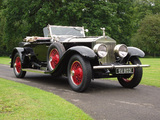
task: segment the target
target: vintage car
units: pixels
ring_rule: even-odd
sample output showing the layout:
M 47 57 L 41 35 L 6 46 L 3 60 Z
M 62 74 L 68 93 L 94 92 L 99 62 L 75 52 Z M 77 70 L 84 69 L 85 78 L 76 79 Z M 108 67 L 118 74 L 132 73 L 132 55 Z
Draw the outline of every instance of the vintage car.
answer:
M 86 38 L 85 33 L 88 30 L 83 28 L 85 27 L 63 26 L 49 25 L 43 29 L 44 37 L 32 36 L 24 38 L 24 41 L 19 43 L 19 47 L 15 47 L 12 53 L 11 58 L 11 68 L 13 68 L 14 73 L 16 77 L 21 78 L 25 77 L 26 71 L 35 72 L 39 72 L 47 74 L 54 76 L 67 75 L 69 83 L 71 87 L 74 91 L 81 92 L 87 89 L 91 81 L 95 78 L 106 78 L 117 77 L 119 82 L 123 87 L 128 88 L 133 88 L 137 86 L 140 82 L 142 77 L 142 67 L 147 67 L 150 65 L 142 65 L 138 57 L 144 57 L 145 55 L 143 51 L 137 48 L 133 47 L 128 47 L 124 44 L 120 44 L 116 45 L 116 41 L 108 36 L 105 36 L 105 30 L 106 29 L 102 28 L 103 36 L 87 37 Z

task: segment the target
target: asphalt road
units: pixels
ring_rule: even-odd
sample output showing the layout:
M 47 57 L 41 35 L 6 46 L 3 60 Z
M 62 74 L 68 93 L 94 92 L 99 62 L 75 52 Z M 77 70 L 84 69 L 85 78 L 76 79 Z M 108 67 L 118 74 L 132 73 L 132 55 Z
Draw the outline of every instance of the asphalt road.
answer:
M 140 85 L 134 89 L 128 89 L 122 88 L 118 82 L 117 81 L 103 80 L 97 79 L 91 82 L 91 84 L 89 88 L 86 92 L 82 93 L 77 93 L 71 90 L 68 83 L 67 78 L 63 77 L 59 78 L 54 78 L 49 75 L 34 73 L 27 73 L 25 78 L 21 79 L 16 78 L 13 73 L 12 69 L 8 67 L 10 66 L 0 64 L 0 77 L 3 78 L 22 83 L 35 87 L 39 88 L 43 90 L 48 91 L 60 96 L 61 97 L 74 104 L 80 108 L 89 115 L 96 120 L 159 120 L 160 118 L 160 88 L 149 86 Z

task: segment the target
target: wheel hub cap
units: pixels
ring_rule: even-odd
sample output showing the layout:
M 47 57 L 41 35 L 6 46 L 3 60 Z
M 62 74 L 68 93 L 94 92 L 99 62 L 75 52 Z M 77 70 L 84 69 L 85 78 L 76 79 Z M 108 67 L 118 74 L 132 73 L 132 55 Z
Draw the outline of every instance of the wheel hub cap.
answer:
M 52 70 L 54 69 L 59 62 L 60 58 L 59 54 L 57 49 L 52 49 L 54 50 L 51 50 L 49 58 L 49 64 Z
M 15 61 L 15 62 L 14 66 L 17 73 L 20 73 L 21 69 L 21 64 L 20 57 L 17 57 Z
M 76 61 L 72 64 L 71 69 L 71 78 L 74 84 L 76 85 L 80 85 L 82 83 L 83 79 L 83 70 L 81 65 L 80 62 Z

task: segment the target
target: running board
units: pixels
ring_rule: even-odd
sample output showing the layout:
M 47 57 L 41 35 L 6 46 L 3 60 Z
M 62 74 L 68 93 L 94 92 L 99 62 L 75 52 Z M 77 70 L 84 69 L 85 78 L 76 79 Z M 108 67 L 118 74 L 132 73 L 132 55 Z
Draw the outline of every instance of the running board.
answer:
M 44 70 L 42 69 L 43 70 L 33 69 L 27 68 L 23 68 L 22 71 L 32 72 L 37 73 L 43 73 L 44 74 L 45 72 L 49 72 Z

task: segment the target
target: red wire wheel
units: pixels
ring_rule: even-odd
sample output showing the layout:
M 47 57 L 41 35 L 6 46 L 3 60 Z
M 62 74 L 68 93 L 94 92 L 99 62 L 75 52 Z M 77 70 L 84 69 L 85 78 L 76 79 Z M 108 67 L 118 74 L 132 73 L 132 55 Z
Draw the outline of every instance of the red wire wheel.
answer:
M 140 82 L 142 78 L 143 71 L 142 68 L 138 67 L 140 68 L 134 68 L 133 74 L 131 75 L 123 75 L 118 77 L 118 80 L 121 85 L 126 88 L 133 88 L 137 86 Z M 128 60 L 129 65 L 134 65 L 141 64 L 141 63 L 138 57 L 131 57 L 129 61 Z
M 51 50 L 49 56 L 49 63 L 50 67 L 52 70 L 55 69 L 56 66 L 59 62 L 60 58 L 58 50 L 55 48 Z
M 122 78 L 125 82 L 131 82 L 133 80 L 134 76 L 134 72 L 135 70 L 133 68 L 133 74 L 129 76 L 131 77 L 125 78 L 126 77 Z
M 82 83 L 83 79 L 83 70 L 81 65 L 79 61 L 75 61 L 75 63 L 74 61 L 71 67 L 71 78 L 74 84 L 78 86 L 79 85 Z
M 21 64 L 20 57 L 18 55 L 15 60 L 15 64 L 14 64 L 16 72 L 19 74 L 20 74 L 21 70 Z
M 76 54 L 72 56 L 71 57 L 69 61 L 67 71 L 68 81 L 70 86 L 74 91 L 78 92 L 82 92 L 88 88 L 91 81 L 92 75 L 92 68 L 89 60 L 78 54 Z
M 25 76 L 26 72 L 27 71 L 22 71 L 22 63 L 20 57 L 18 53 L 16 53 L 13 59 L 13 70 L 15 74 L 16 77 L 19 78 L 23 78 Z
M 50 72 L 56 69 L 57 66 L 60 61 L 60 60 L 64 54 L 65 53 L 65 49 L 63 45 L 64 44 L 62 44 L 58 42 L 55 42 L 51 44 L 48 49 L 47 56 L 47 68 L 49 72 Z M 55 74 L 54 73 L 53 71 L 51 74 L 53 76 L 55 76 L 53 75 L 58 76 L 62 74 L 60 72 Z

